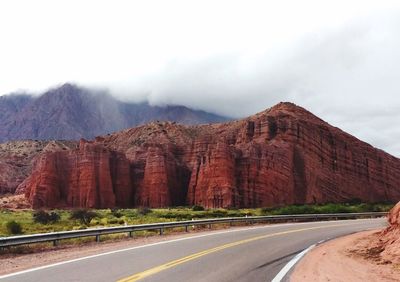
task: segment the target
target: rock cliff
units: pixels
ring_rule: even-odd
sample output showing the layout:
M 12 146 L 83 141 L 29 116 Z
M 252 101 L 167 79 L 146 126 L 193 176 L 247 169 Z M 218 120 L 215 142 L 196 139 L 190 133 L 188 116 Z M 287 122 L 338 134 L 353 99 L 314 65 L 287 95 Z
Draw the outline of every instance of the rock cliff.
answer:
M 17 188 L 30 174 L 36 160 L 38 156 L 45 152 L 52 152 L 60 150 L 65 150 L 73 148 L 76 146 L 76 142 L 72 141 L 48 141 L 26 140 L 24 141 L 12 141 L 0 144 L 0 195 L 5 194 L 23 193 L 23 189 L 17 190 Z
M 377 232 L 371 235 L 368 242 L 368 245 L 364 247 L 366 249 L 365 253 L 367 258 L 372 258 L 379 264 L 392 264 L 395 271 L 400 263 L 400 202 L 391 209 L 388 215 L 388 227 L 383 230 L 384 231 Z
M 242 120 L 209 125 L 186 126 L 168 122 L 155 122 L 98 138 L 91 142 L 83 142 L 75 149 L 43 154 L 29 178 L 22 184 L 34 208 L 61 206 L 91 207 L 136 206 L 163 207 L 177 205 L 199 205 L 212 208 L 223 207 L 258 207 L 289 204 L 340 202 L 348 201 L 356 198 L 366 202 L 395 201 L 400 198 L 400 160 L 355 138 L 323 121 L 306 110 L 291 103 L 281 103 L 265 111 Z

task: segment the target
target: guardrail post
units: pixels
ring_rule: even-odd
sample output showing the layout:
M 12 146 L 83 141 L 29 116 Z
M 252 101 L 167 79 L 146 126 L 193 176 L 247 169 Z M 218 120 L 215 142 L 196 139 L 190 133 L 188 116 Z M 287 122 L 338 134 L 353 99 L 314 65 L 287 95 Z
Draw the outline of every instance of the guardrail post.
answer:
M 96 235 L 96 242 L 100 242 L 100 235 Z
M 211 227 L 212 224 L 210 223 L 208 226 L 209 229 L 211 229 L 212 225 Z
M 164 231 L 164 228 L 160 228 L 160 230 L 159 234 L 162 235 L 163 235 Z
M 55 247 L 59 245 L 59 240 L 54 240 L 53 243 L 54 248 Z
M 133 232 L 135 231 L 130 231 L 129 233 L 129 237 L 132 238 L 133 236 Z
M 232 220 L 229 222 L 230 226 L 233 226 L 233 221 Z
M 185 232 L 188 232 L 188 227 L 190 226 L 186 225 L 185 226 Z

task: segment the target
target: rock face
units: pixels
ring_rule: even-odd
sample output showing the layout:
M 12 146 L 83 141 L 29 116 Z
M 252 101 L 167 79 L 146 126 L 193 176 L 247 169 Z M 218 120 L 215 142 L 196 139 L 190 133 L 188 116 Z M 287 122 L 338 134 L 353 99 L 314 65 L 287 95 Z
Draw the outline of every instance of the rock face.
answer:
M 35 139 L 44 140 L 78 140 L 82 138 L 93 138 L 98 135 L 105 134 L 156 120 L 176 121 L 186 124 L 194 124 L 226 121 L 227 118 L 202 111 L 195 110 L 182 106 L 152 106 L 147 103 L 132 103 L 120 101 L 105 92 L 88 89 L 71 84 L 66 84 L 48 91 L 39 96 L 32 96 L 25 94 L 13 94 L 0 96 L 0 141 Z
M 397 205 L 392 208 L 388 216 L 388 221 L 390 225 L 390 228 L 394 229 L 396 228 L 400 228 L 400 201 Z
M 370 244 L 373 248 L 374 253 L 376 253 L 377 257 L 382 263 L 389 264 L 389 263 L 395 266 L 400 264 L 400 202 L 389 211 L 388 220 L 389 226 L 381 232 L 377 233 L 377 235 L 374 239 Z
M 36 189 L 28 189 L 26 194 L 33 207 L 53 206 L 56 203 L 62 206 L 96 207 L 107 208 L 116 206 L 125 207 L 130 205 L 132 194 L 129 162 L 123 153 L 111 151 L 98 144 L 81 140 L 78 148 L 73 151 L 60 151 L 52 153 L 44 153 L 37 162 L 37 169 L 33 173 L 26 181 L 30 187 L 34 186 Z
M 28 176 L 30 174 L 37 157 L 44 152 L 52 152 L 60 150 L 67 150 L 76 146 L 76 142 L 70 141 L 43 141 L 28 140 L 24 141 L 15 141 L 3 143 L 0 144 L 0 194 L 15 193 L 17 188 Z
M 243 120 L 211 125 L 191 126 L 156 122 L 98 138 L 91 143 L 81 142 L 78 149 L 44 154 L 33 172 L 24 183 L 27 197 L 34 207 L 74 206 L 87 207 L 138 206 L 161 207 L 180 205 L 199 205 L 210 208 L 227 207 L 257 207 L 292 204 L 336 202 L 345 202 L 356 198 L 366 202 L 395 201 L 400 198 L 400 160 L 359 140 L 337 128 L 331 126 L 302 108 L 290 103 L 281 103 L 272 108 Z

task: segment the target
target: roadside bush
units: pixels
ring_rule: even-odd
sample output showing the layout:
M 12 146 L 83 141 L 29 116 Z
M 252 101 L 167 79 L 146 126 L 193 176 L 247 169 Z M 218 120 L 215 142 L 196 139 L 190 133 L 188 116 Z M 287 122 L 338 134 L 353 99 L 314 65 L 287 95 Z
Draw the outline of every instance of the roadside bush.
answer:
M 232 217 L 238 217 L 243 216 L 243 213 L 239 210 L 228 210 L 228 212 L 227 216 Z M 246 212 L 245 215 L 250 216 L 251 216 L 254 214 L 250 212 Z
M 96 212 L 90 210 L 84 209 L 78 209 L 73 211 L 72 212 L 70 218 L 70 219 L 79 220 L 82 224 L 87 225 L 89 225 L 90 221 L 94 218 L 99 216 L 98 215 Z
M 7 221 L 5 224 L 5 226 L 7 230 L 8 234 L 16 235 L 17 234 L 21 234 L 22 232 L 22 228 L 21 224 L 13 220 L 11 221 Z
M 90 225 L 93 226 L 99 225 L 99 221 L 97 219 L 93 219 L 90 221 Z
M 60 215 L 55 212 L 53 212 L 49 213 L 43 210 L 40 210 L 33 213 L 33 218 L 34 222 L 43 224 L 54 223 L 60 221 Z
M 263 207 L 265 208 L 260 208 L 259 210 L 261 215 L 268 215 L 272 213 L 270 212 L 272 212 L 277 208 L 269 207 Z
M 123 216 L 123 215 L 119 209 L 114 208 L 110 210 L 112 211 L 111 212 L 114 217 L 119 218 Z
M 141 215 L 146 215 L 152 212 L 152 210 L 150 208 L 146 207 L 139 207 L 137 210 L 138 214 Z
M 214 210 L 211 210 L 208 214 L 209 216 L 214 217 L 226 217 L 228 212 L 225 210 L 218 209 Z
M 272 215 L 282 215 L 301 214 L 309 214 L 318 213 L 318 210 L 317 212 L 316 207 L 307 205 L 292 205 L 290 206 L 282 207 L 272 211 L 271 212 Z
M 108 225 L 108 223 L 109 223 L 107 218 L 101 218 L 100 220 L 100 224 L 104 226 Z
M 352 210 L 352 207 L 347 205 L 341 204 L 327 204 L 325 205 L 320 207 L 320 213 L 345 213 L 358 212 L 358 211 L 355 206 Z
M 83 225 L 78 225 L 80 226 L 73 226 L 72 230 L 83 230 L 87 228 L 87 227 Z
M 195 205 L 193 206 L 192 207 L 192 211 L 204 211 L 205 210 L 204 207 L 196 205 Z
M 168 219 L 185 220 L 189 220 L 193 218 L 193 215 L 190 213 L 186 213 L 178 212 L 170 211 L 172 212 L 167 212 L 158 214 L 159 217 Z
M 117 218 L 113 218 L 109 220 L 108 223 L 111 224 L 117 224 L 119 220 Z

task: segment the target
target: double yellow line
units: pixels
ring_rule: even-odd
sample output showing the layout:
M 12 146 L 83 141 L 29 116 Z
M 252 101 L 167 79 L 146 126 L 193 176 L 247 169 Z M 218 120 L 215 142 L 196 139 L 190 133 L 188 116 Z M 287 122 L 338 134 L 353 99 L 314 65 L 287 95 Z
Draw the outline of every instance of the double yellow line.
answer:
M 175 260 L 158 266 L 147 270 L 122 279 L 117 282 L 130 282 L 137 281 L 144 278 L 176 266 L 190 261 L 212 253 L 225 249 L 254 241 L 271 237 L 293 233 L 311 230 L 333 227 L 344 226 L 343 224 L 337 224 L 333 225 L 328 225 L 316 227 L 304 228 L 274 233 L 250 238 L 230 243 L 206 250 Z M 346 225 L 350 224 L 345 224 Z

